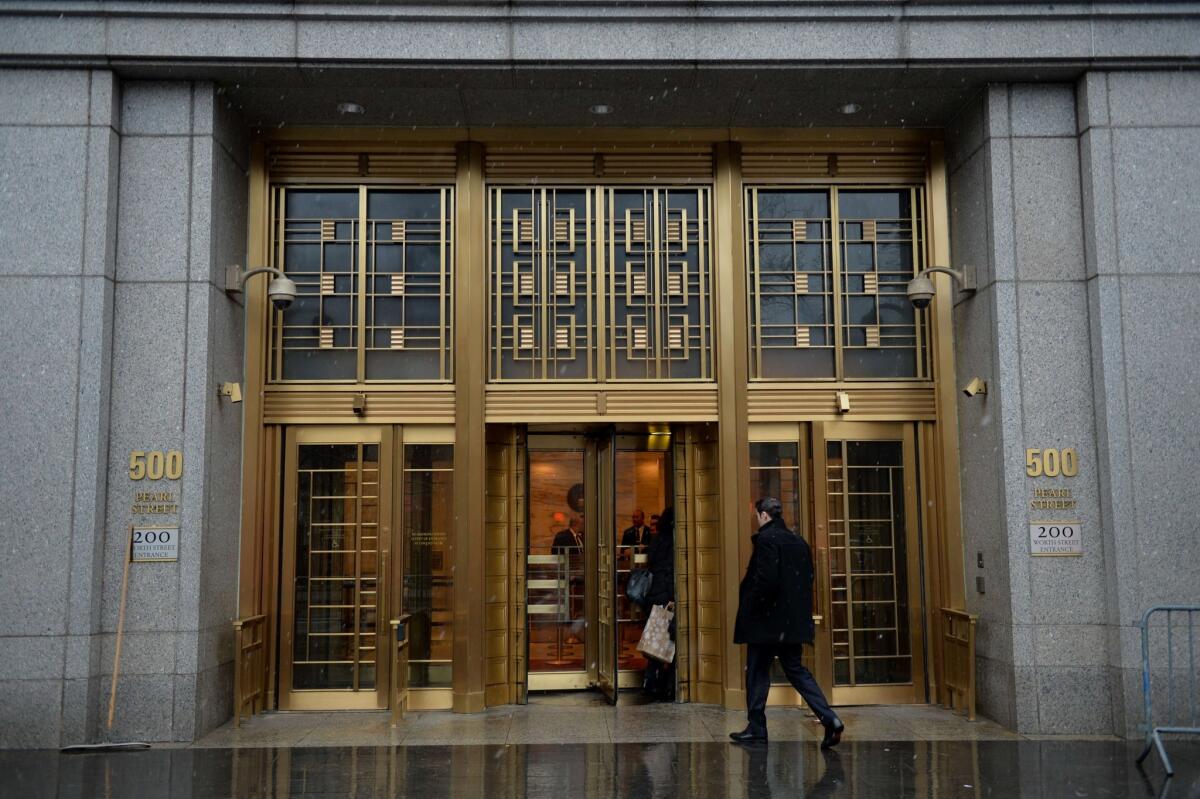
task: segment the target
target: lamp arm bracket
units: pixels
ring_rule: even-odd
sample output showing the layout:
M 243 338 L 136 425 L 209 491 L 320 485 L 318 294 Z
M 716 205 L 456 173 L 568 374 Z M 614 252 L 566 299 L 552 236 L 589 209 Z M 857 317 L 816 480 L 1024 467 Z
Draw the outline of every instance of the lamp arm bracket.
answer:
M 239 264 L 231 264 L 226 267 L 226 292 L 235 293 L 242 291 L 245 283 L 249 278 L 259 274 L 269 273 L 281 278 L 286 276 L 282 271 L 274 267 L 264 266 L 251 269 L 243 272 Z
M 959 283 L 961 290 L 969 292 L 974 292 L 977 288 L 975 272 L 974 266 L 964 264 L 961 270 L 956 270 L 949 267 L 939 266 L 933 266 L 922 269 L 919 276 L 924 276 L 937 273 L 949 275 Z

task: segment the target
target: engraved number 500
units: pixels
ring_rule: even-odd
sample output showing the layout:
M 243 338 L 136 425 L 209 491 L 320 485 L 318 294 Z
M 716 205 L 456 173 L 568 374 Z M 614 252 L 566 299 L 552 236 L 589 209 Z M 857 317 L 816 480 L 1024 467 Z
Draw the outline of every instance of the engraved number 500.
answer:
M 129 469 L 129 476 L 131 480 L 160 480 L 165 478 L 171 480 L 178 480 L 182 476 L 183 468 L 183 456 L 180 450 L 162 451 L 135 451 L 130 452 Z
M 1026 471 L 1028 476 L 1033 477 L 1045 476 L 1050 477 L 1056 477 L 1060 475 L 1067 477 L 1077 476 L 1079 467 L 1077 451 L 1073 448 L 1059 449 L 1031 449 L 1026 449 Z

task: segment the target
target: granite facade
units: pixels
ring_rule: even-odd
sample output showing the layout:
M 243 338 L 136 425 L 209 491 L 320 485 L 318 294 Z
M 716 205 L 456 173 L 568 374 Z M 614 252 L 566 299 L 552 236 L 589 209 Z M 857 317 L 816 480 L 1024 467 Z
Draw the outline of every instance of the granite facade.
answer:
M 216 395 L 220 382 L 242 379 L 242 308 L 222 291 L 224 265 L 245 262 L 249 131 L 234 107 L 247 107 L 272 124 L 345 124 L 330 116 L 350 85 L 371 111 L 361 125 L 921 126 L 946 131 L 952 263 L 976 265 L 980 289 L 955 295 L 954 328 L 959 381 L 986 379 L 988 395 L 958 399 L 967 607 L 980 615 L 978 661 L 980 712 L 1024 733 L 1135 733 L 1141 719 L 1137 620 L 1154 603 L 1200 603 L 1194 556 L 1200 543 L 1200 486 L 1190 469 L 1200 438 L 1195 423 L 1200 275 L 1200 71 L 1174 68 L 1200 55 L 1200 21 L 1171 3 L 1142 3 L 1117 15 L 971 3 L 864 7 L 850 20 L 835 5 L 712 3 L 612 8 L 596 3 L 467 5 L 451 16 L 430 5 L 329 7 L 155 3 L 116 16 L 89 5 L 62 19 L 37 2 L 12 2 L 0 11 L 0 220 L 0 284 L 8 311 L 0 317 L 0 405 L 6 417 L 0 449 L 0 731 L 0 746 L 49 746 L 101 737 L 192 740 L 229 716 L 239 533 L 241 409 Z M 129 524 L 140 522 L 181 526 L 180 561 L 130 567 L 116 728 L 104 731 Z M 140 485 L 126 475 L 130 450 L 171 450 L 185 455 L 175 516 L 135 518 L 130 510 Z M 1082 558 L 1031 558 L 1027 526 L 1033 519 L 1069 517 L 1085 530 Z M 1077 477 L 1027 477 L 1026 448 L 1069 448 L 1080 455 Z M 1045 488 L 1069 489 L 1076 506 L 1059 515 L 1032 506 Z M 593 103 L 613 104 L 625 114 L 601 121 L 586 114 Z M 849 98 L 864 106 L 855 120 L 835 110 Z M 111 69 L 33 66 L 38 64 L 121 64 Z
M 228 717 L 231 693 L 210 675 L 231 672 L 230 620 L 235 612 L 238 511 L 235 486 L 241 435 L 240 408 L 218 401 L 215 382 L 240 379 L 241 311 L 216 282 L 225 262 L 244 262 L 247 142 L 237 117 L 222 107 L 212 83 L 125 83 L 102 70 L 0 70 L 0 216 L 21 223 L 0 225 L 0 285 L 10 306 L 0 323 L 5 373 L 0 388 L 6 421 L 0 452 L 5 471 L 0 504 L 4 621 L 0 626 L 0 677 L 3 681 L 0 746 L 51 747 L 103 737 L 190 740 Z M 115 729 L 103 730 L 130 524 L 181 525 L 183 546 L 179 562 L 131 565 Z M 178 483 L 129 480 L 130 450 L 183 450 L 185 478 Z M 134 516 L 130 510 L 138 490 L 172 490 L 181 506 L 179 516 Z M 200 605 L 201 581 L 216 600 Z
M 1200 346 L 1200 334 L 1184 320 L 1196 314 L 1199 243 L 1195 227 L 1182 223 L 1200 192 L 1194 106 L 1200 86 L 1193 73 L 1092 73 L 1069 85 L 992 85 L 967 106 L 950 129 L 952 242 L 954 262 L 979 265 L 982 287 L 973 297 L 960 296 L 955 309 L 959 381 L 978 375 L 989 381 L 989 395 L 959 401 L 968 594 L 982 625 L 1011 625 L 1011 634 L 980 632 L 980 710 L 1027 733 L 1136 733 L 1142 720 L 1138 620 L 1153 605 L 1200 602 L 1192 553 L 1200 542 L 1194 519 L 1200 508 L 1200 496 L 1187 465 L 1197 446 L 1195 426 L 1182 422 L 1194 414 L 1199 376 L 1188 354 Z M 1077 558 L 1031 558 L 1027 526 L 1032 520 L 1069 518 L 1084 529 L 1084 556 Z M 1075 447 L 1081 460 L 1078 477 L 1030 478 L 1025 473 L 1025 449 Z M 1069 510 L 1036 509 L 1037 489 L 1068 489 L 1077 505 Z M 985 576 L 986 593 L 973 592 L 971 576 Z M 992 483 L 1006 494 L 997 501 Z

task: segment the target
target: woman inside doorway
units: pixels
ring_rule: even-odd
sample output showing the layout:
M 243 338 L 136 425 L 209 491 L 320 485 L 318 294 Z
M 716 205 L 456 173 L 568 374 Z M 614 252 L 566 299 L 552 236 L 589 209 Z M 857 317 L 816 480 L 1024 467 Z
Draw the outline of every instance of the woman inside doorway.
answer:
M 652 538 L 647 551 L 647 567 L 652 576 L 651 586 L 646 601 L 647 608 L 657 605 L 666 607 L 675 600 L 674 551 L 674 519 L 673 508 L 665 508 L 659 517 L 656 535 Z M 673 661 L 668 665 L 648 656 L 644 685 L 646 695 L 658 701 L 673 701 L 675 694 L 675 665 Z M 671 640 L 675 638 L 675 623 L 673 619 L 670 628 Z

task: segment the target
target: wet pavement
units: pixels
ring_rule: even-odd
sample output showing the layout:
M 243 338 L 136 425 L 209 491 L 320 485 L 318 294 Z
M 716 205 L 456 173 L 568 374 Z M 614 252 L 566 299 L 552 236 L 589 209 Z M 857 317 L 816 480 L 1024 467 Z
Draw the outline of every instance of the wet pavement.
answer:
M 591 797 L 1111 797 L 1200 797 L 1200 742 L 1177 742 L 1171 747 L 1178 773 L 1165 790 L 1162 769 L 1155 763 L 1144 776 L 1133 763 L 1137 744 L 1119 741 L 847 741 L 833 753 L 822 753 L 814 741 L 772 741 L 768 744 L 742 747 L 713 741 L 620 743 L 238 748 L 166 748 L 120 753 L 72 755 L 44 752 L 0 752 L 0 795 L 7 797 L 281 797 L 285 796 L 396 797 Z
M 932 705 L 838 708 L 847 725 L 847 737 L 833 754 L 819 751 L 821 728 L 809 712 L 794 708 L 768 709 L 770 744 L 744 747 L 730 744 L 726 735 L 745 726 L 744 713 L 703 705 L 621 703 L 617 708 L 577 694 L 540 696 L 530 705 L 497 707 L 479 714 L 411 713 L 394 728 L 387 712 L 262 713 L 236 728 L 230 723 L 191 744 L 159 745 L 144 751 L 63 755 L 57 752 L 0 751 L 0 797 L 289 797 L 486 797 L 567 799 L 573 797 L 1038 797 L 1200 797 L 1200 740 L 1168 742 L 1177 774 L 1168 784 L 1155 756 L 1142 773 L 1134 764 L 1139 744 L 1115 739 L 1030 739 L 985 719 L 973 721 Z

